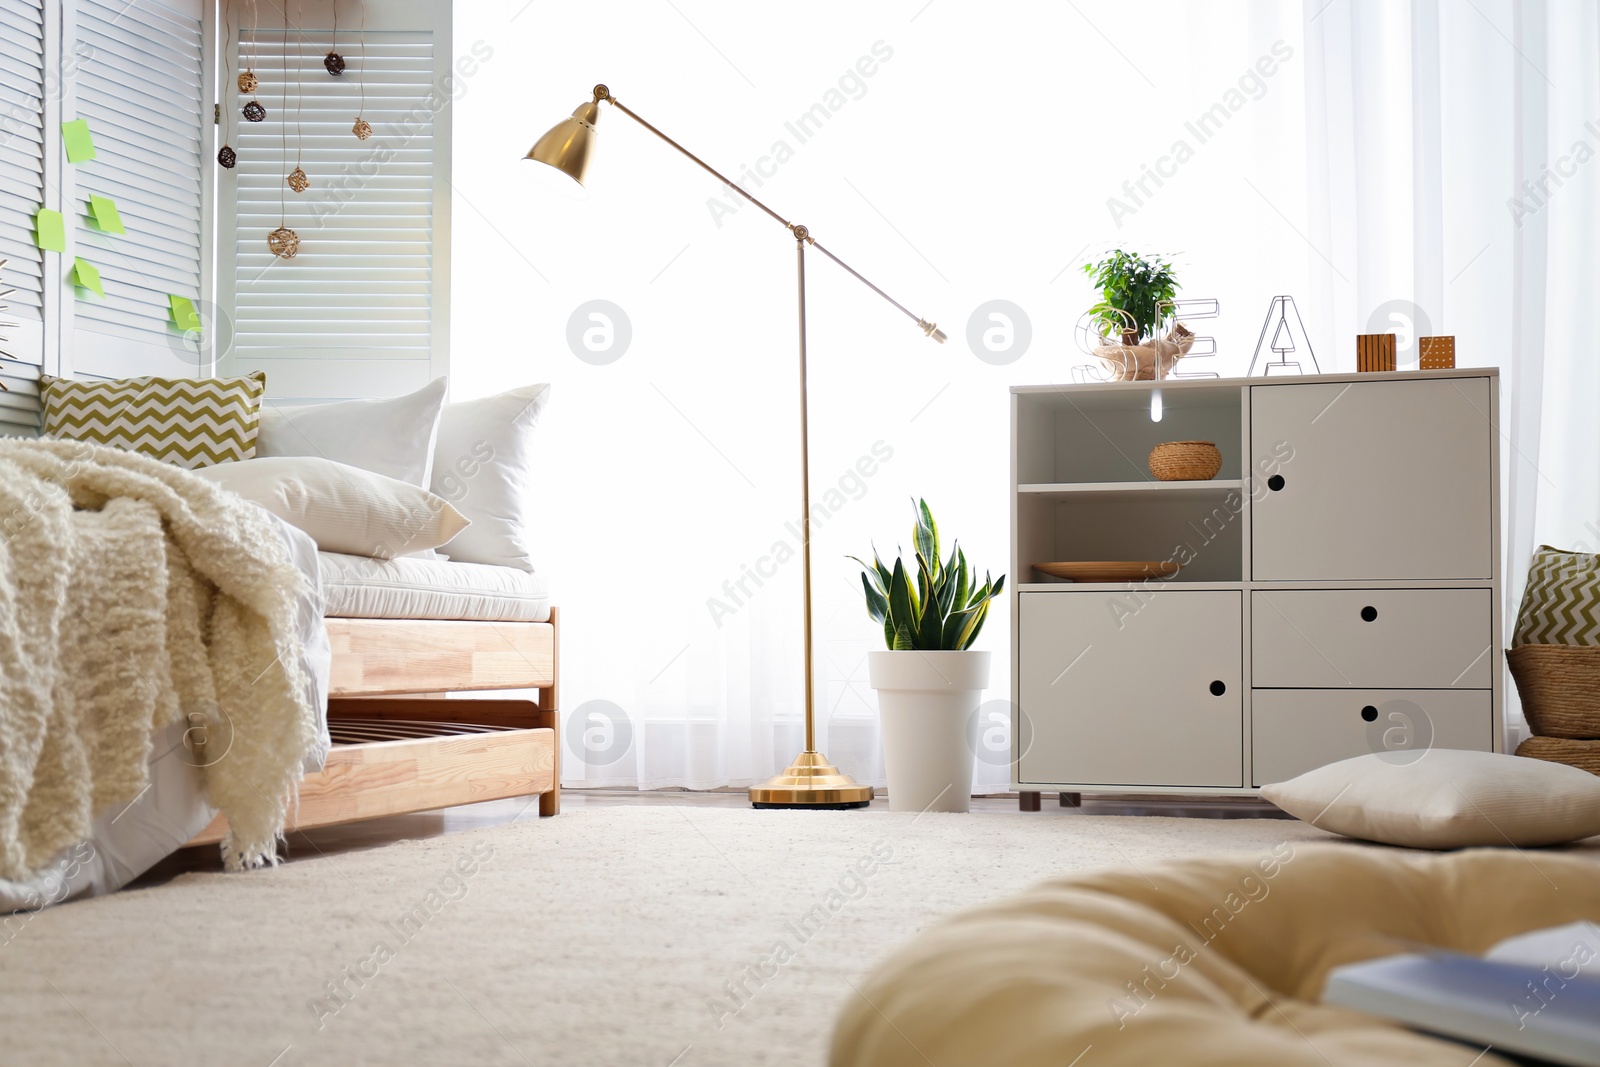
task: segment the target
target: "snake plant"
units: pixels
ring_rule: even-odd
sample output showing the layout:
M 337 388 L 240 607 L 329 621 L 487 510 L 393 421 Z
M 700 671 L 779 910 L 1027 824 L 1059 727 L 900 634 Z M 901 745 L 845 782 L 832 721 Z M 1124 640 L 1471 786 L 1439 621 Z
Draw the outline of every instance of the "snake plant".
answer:
M 900 557 L 890 569 L 875 552 L 871 566 L 857 557 L 849 557 L 863 567 L 862 580 L 869 616 L 883 625 L 886 645 L 891 650 L 968 650 L 980 634 L 991 601 L 1001 593 L 1005 578 L 991 579 L 987 571 L 981 586 L 957 543 L 943 564 L 938 527 L 925 500 L 914 502 L 915 578 Z

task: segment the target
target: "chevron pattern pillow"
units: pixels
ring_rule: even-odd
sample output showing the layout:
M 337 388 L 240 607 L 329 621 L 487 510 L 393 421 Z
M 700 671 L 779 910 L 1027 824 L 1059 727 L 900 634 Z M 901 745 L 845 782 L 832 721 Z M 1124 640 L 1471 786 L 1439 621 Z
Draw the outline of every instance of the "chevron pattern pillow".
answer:
M 1588 646 L 1600 645 L 1600 556 L 1559 550 L 1542 545 L 1533 556 L 1513 638 L 1512 647 L 1528 644 Z
M 265 386 L 265 372 L 256 372 L 243 378 L 203 379 L 148 377 L 102 381 L 80 381 L 44 376 L 40 379 L 46 436 L 84 441 L 138 452 L 191 469 L 252 458 L 255 454 L 261 400 Z

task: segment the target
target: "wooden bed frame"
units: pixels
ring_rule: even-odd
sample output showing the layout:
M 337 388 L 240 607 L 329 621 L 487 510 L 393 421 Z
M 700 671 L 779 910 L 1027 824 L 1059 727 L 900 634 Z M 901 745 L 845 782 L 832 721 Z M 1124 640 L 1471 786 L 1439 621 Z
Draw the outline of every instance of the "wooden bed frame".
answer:
M 300 830 L 497 799 L 537 795 L 541 817 L 559 813 L 559 612 L 553 609 L 545 623 L 354 619 L 326 619 L 332 654 L 328 718 L 334 744 L 322 771 L 304 776 L 287 830 Z M 446 699 L 446 693 L 535 688 L 537 699 Z M 219 843 L 228 830 L 220 814 L 189 845 Z

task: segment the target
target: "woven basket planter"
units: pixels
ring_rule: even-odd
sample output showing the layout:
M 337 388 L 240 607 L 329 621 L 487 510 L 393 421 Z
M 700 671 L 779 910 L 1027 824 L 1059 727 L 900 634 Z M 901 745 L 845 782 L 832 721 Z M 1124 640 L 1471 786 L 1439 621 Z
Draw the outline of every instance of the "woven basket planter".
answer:
M 1600 740 L 1600 647 L 1556 645 L 1521 645 L 1507 651 L 1507 659 L 1521 698 L 1524 713 L 1534 734 L 1547 738 L 1591 741 Z
M 1111 381 L 1160 380 L 1166 378 L 1178 360 L 1188 353 L 1194 344 L 1194 335 L 1185 329 L 1181 334 L 1174 333 L 1178 339 L 1152 339 L 1140 344 L 1103 343 L 1093 348 L 1093 354 L 1105 363 Z
M 1516 755 L 1569 765 L 1600 776 L 1600 740 L 1581 741 L 1535 736 L 1523 741 L 1516 750 Z
M 1222 465 L 1222 457 L 1216 445 L 1210 442 L 1193 441 L 1159 443 L 1151 452 L 1148 461 L 1150 472 L 1159 480 L 1167 481 L 1188 480 L 1204 481 L 1215 477 Z

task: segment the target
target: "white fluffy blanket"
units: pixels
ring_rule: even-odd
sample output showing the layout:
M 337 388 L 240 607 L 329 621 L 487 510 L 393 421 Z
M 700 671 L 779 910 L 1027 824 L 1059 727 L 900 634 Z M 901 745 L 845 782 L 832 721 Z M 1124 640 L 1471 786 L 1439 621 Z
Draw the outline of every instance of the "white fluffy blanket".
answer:
M 0 878 L 23 880 L 86 835 L 94 812 L 133 801 L 144 788 L 153 728 L 186 721 L 193 758 L 209 801 L 227 816 L 231 831 L 221 848 L 229 869 L 272 863 L 305 754 L 317 741 L 316 711 L 307 701 L 294 620 L 303 581 L 266 513 L 187 471 L 137 454 L 74 442 L 0 439 Z

